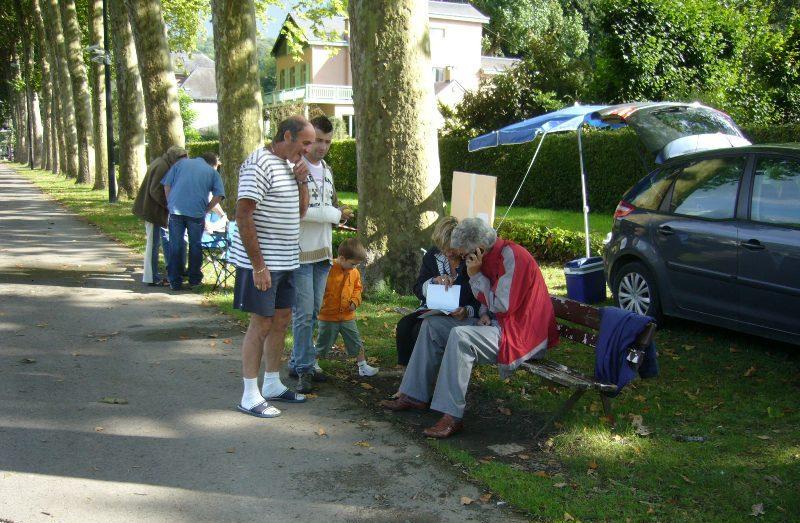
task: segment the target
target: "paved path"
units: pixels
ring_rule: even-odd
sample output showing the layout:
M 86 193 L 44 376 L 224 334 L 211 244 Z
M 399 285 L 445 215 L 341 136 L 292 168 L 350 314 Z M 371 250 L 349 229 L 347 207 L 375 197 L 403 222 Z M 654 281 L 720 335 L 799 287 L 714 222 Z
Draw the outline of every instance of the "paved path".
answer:
M 462 506 L 460 496 L 478 497 L 481 492 L 458 476 L 453 468 L 437 464 L 428 451 L 383 421 L 370 420 L 368 414 L 328 386 L 325 394 L 304 405 L 287 406 L 281 419 L 261 420 L 234 411 L 241 385 L 239 351 L 242 329 L 191 294 L 172 295 L 139 284 L 140 259 L 47 199 L 29 182 L 0 163 L 0 521 L 28 522 L 267 521 L 509 521 L 517 518 L 493 504 Z M 107 397 L 126 399 L 129 404 L 117 405 L 98 402 Z M 316 434 L 321 427 L 328 433 L 324 438 Z

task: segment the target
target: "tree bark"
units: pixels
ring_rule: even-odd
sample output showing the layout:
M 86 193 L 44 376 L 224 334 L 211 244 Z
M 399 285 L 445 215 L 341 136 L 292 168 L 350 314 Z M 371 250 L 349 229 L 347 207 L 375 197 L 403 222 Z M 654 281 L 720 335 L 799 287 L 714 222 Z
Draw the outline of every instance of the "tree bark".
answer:
M 90 66 L 92 71 L 90 76 L 92 84 L 93 139 L 94 145 L 94 164 L 95 168 L 94 189 L 105 189 L 108 172 L 106 110 L 105 63 L 92 61 Z M 99 50 L 104 50 L 103 0 L 89 0 L 89 6 L 90 45 L 96 45 Z
M 429 245 L 432 228 L 444 211 L 440 181 L 437 137 L 431 116 L 435 110 L 429 41 L 427 0 L 350 0 L 348 7 L 350 23 L 350 49 L 356 129 L 356 142 L 359 201 L 358 226 L 360 239 L 368 251 L 364 278 L 369 286 L 389 283 L 397 292 L 410 293 L 421 261 L 421 247 Z
M 148 162 L 165 153 L 171 145 L 185 146 L 185 140 L 177 93 L 177 87 L 170 58 L 167 37 L 160 0 L 125 0 L 134 38 L 144 96 L 147 121 Z
M 78 142 L 79 168 L 77 183 L 91 183 L 94 177 L 94 148 L 91 97 L 89 90 L 86 68 L 83 58 L 83 51 L 81 41 L 81 32 L 77 19 L 77 15 L 74 0 L 59 0 L 62 28 L 65 41 L 65 47 L 72 87 L 75 112 L 75 119 Z
M 258 60 L 256 44 L 257 33 L 254 2 L 250 0 L 212 0 L 212 18 L 214 29 L 214 44 L 216 60 L 216 78 L 218 98 L 220 153 L 223 163 L 223 178 L 227 197 L 225 201 L 227 210 L 233 213 L 238 185 L 238 171 L 243 161 L 263 142 L 262 101 L 258 72 Z
M 28 136 L 27 99 L 24 88 L 23 90 L 15 92 L 15 102 L 14 100 L 16 121 L 15 130 L 15 152 L 14 159 L 19 163 L 25 164 L 29 162 Z M 18 73 L 15 75 L 19 78 L 22 76 Z
M 42 102 L 44 126 L 45 169 L 50 170 L 55 174 L 59 173 L 58 140 L 59 129 L 58 122 L 58 111 L 53 109 L 55 102 L 52 76 L 53 72 L 51 47 L 48 42 L 42 17 L 42 11 L 38 0 L 32 0 L 33 20 L 39 44 L 41 71 Z
M 130 198 L 134 198 L 146 170 L 145 147 L 145 114 L 142 88 L 135 46 L 126 8 L 121 1 L 108 2 L 109 26 L 113 45 L 118 111 L 119 135 L 119 164 L 118 192 Z
M 55 60 L 54 62 L 59 92 L 55 97 L 59 102 L 61 116 L 60 123 L 64 142 L 63 153 L 60 157 L 62 169 L 67 176 L 77 178 L 79 170 L 78 151 L 78 144 L 72 88 L 66 56 L 66 52 L 60 16 L 60 11 L 56 0 L 42 0 L 43 16 Z

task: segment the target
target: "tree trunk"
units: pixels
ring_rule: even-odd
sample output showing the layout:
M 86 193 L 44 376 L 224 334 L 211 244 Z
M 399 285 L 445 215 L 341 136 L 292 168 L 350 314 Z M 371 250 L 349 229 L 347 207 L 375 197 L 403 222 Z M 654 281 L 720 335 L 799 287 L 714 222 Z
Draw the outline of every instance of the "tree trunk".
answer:
M 126 8 L 121 1 L 108 2 L 109 27 L 112 38 L 116 79 L 119 132 L 119 168 L 118 187 L 119 193 L 134 198 L 146 170 L 145 149 L 145 135 L 144 102 L 135 46 Z
M 262 99 L 258 73 L 258 57 L 256 51 L 256 38 L 257 34 L 254 2 L 250 0 L 212 0 L 212 18 L 214 29 L 214 44 L 216 60 L 216 78 L 218 98 L 220 153 L 223 163 L 223 178 L 227 197 L 225 201 L 227 210 L 233 212 L 238 184 L 238 170 L 243 162 L 262 142 Z
M 48 43 L 43 21 L 41 8 L 38 0 L 32 0 L 33 19 L 39 44 L 41 71 L 42 103 L 44 126 L 45 169 L 51 170 L 56 175 L 59 171 L 58 144 L 59 127 L 57 122 L 58 118 L 57 110 L 54 110 L 54 95 L 52 72 L 53 67 L 51 65 L 53 61 L 50 45 Z
M 91 183 L 94 177 L 94 149 L 91 98 L 89 90 L 86 68 L 83 58 L 83 51 L 81 41 L 81 32 L 78 22 L 74 0 L 59 0 L 62 27 L 64 35 L 66 53 L 72 86 L 75 111 L 75 118 L 78 141 L 79 167 L 79 172 L 76 182 L 81 183 Z
M 348 8 L 350 21 L 350 49 L 356 129 L 356 140 L 359 204 L 358 222 L 359 236 L 368 253 L 364 278 L 369 286 L 387 282 L 400 293 L 410 293 L 421 261 L 420 248 L 429 245 L 432 228 L 444 211 L 440 181 L 437 136 L 431 116 L 435 110 L 429 41 L 427 0 L 350 0 Z
M 63 154 L 60 155 L 62 169 L 65 175 L 77 178 L 79 170 L 78 151 L 78 141 L 75 118 L 75 111 L 72 92 L 72 84 L 70 78 L 60 17 L 60 11 L 56 0 L 42 0 L 43 16 L 52 49 L 52 53 L 55 59 L 54 63 L 59 91 L 55 97 L 59 102 L 61 116 L 60 121 L 61 130 L 64 140 Z
M 108 172 L 108 162 L 106 116 L 105 63 L 96 61 L 92 61 L 90 66 L 92 71 L 91 77 L 92 89 L 93 132 L 95 176 L 93 189 L 105 189 Z M 104 50 L 103 0 L 90 0 L 89 6 L 90 45 L 96 45 L 99 50 Z
M 25 98 L 26 128 L 25 138 L 27 145 L 25 154 L 26 162 L 33 163 L 34 168 L 38 166 L 39 161 L 38 156 L 41 150 L 41 121 L 36 118 L 34 108 L 34 91 L 32 83 L 33 56 L 30 33 L 26 31 L 20 31 L 19 35 L 22 49 L 22 55 L 20 59 L 23 87 L 23 94 Z M 28 12 L 22 8 L 21 0 L 15 0 L 14 5 L 17 16 L 17 22 L 20 27 L 26 27 L 28 20 Z
M 14 158 L 18 163 L 25 164 L 29 162 L 28 135 L 27 101 L 24 90 L 15 92 L 14 99 L 16 120 L 15 131 L 15 153 Z M 16 74 L 17 78 L 19 78 L 19 73 Z
M 160 0 L 125 0 L 135 43 L 144 96 L 147 124 L 148 162 L 164 154 L 171 145 L 185 146 L 185 140 L 177 93 L 177 87 L 170 58 L 167 37 Z

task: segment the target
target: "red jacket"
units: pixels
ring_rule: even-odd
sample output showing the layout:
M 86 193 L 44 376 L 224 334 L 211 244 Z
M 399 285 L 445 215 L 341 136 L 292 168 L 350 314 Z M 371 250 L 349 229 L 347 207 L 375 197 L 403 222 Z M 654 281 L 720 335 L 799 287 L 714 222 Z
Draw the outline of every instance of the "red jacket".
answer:
M 554 312 L 547 287 L 538 265 L 530 253 L 518 244 L 498 238 L 495 244 L 483 257 L 481 273 L 471 278 L 470 283 L 477 299 L 495 314 L 501 329 L 501 336 L 498 357 L 498 366 L 502 377 L 508 376 L 523 362 L 549 347 L 557 346 L 559 338 Z

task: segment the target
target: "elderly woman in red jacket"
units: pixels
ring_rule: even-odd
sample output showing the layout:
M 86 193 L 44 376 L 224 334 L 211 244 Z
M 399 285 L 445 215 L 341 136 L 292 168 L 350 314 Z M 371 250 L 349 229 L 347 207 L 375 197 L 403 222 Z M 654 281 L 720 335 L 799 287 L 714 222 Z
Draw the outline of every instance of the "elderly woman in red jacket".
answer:
M 513 242 L 497 238 L 495 231 L 480 219 L 464 219 L 452 232 L 451 245 L 465 258 L 471 290 L 481 304 L 479 317 L 466 325 L 444 315 L 425 319 L 400 387 L 400 397 L 381 402 L 385 408 L 396 411 L 428 408 L 441 412 L 443 416 L 435 425 L 424 430 L 426 437 L 446 438 L 462 430 L 465 399 L 473 365 L 477 363 L 497 364 L 502 378 L 508 377 L 522 363 L 531 358 L 541 357 L 546 349 L 559 343 L 554 313 L 547 288 L 537 263 L 527 250 Z

